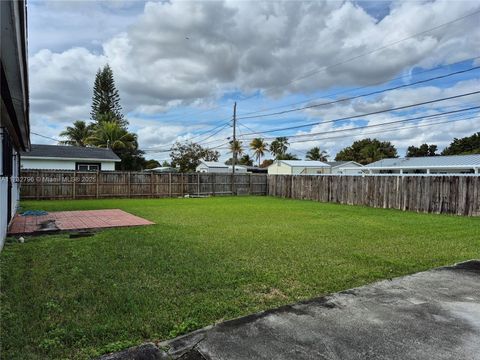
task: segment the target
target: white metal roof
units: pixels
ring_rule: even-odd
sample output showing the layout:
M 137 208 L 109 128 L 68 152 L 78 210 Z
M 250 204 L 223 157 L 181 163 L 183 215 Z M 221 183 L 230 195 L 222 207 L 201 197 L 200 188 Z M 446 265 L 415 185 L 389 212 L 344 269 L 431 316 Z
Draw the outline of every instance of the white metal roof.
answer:
M 213 168 L 228 168 L 228 165 L 224 165 L 226 164 L 220 162 L 206 161 L 200 161 L 200 162 L 208 167 Z
M 464 155 L 442 156 L 421 157 L 403 158 L 393 158 L 383 159 L 367 165 L 364 167 L 369 168 L 384 168 L 388 169 L 411 168 L 465 168 L 475 168 L 480 167 L 480 154 L 474 155 Z
M 359 167 L 363 167 L 363 165 L 357 162 L 353 161 L 335 161 L 331 162 L 328 162 L 326 163 L 332 167 L 332 168 L 341 167 L 347 167 L 351 165 L 356 165 Z
M 329 167 L 331 166 L 321 161 L 301 160 L 278 160 L 278 161 L 287 165 L 291 167 L 310 167 L 314 168 L 321 167 Z

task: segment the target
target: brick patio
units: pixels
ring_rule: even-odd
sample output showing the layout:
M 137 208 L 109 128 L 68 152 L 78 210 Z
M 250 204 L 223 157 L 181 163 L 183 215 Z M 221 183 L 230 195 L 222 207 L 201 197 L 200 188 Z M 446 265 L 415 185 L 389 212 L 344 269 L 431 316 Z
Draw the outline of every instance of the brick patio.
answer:
M 39 233 L 47 233 L 53 231 L 65 231 L 88 230 L 92 230 L 117 227 L 125 227 L 147 225 L 155 224 L 154 223 L 139 217 L 118 209 L 109 209 L 107 210 L 71 211 L 51 212 L 46 215 L 36 216 L 26 216 L 16 215 L 10 227 L 8 234 L 12 236 Z M 41 224 L 50 221 L 54 221 L 55 229 L 42 229 Z

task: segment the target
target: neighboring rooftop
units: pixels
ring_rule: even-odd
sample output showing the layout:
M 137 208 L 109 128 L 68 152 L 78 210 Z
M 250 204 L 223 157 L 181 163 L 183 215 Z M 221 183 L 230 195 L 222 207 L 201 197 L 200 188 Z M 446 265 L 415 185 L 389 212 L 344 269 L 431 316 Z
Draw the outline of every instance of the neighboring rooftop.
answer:
M 349 164 L 351 163 L 356 164 L 362 166 L 364 166 L 354 161 L 333 161 L 329 162 L 325 162 L 332 167 L 337 167 L 343 165 Z
M 84 147 L 60 145 L 49 145 L 31 144 L 31 151 L 21 153 L 22 157 L 27 158 L 52 158 L 75 159 L 88 159 L 120 161 L 120 159 L 111 149 L 92 147 Z
M 292 167 L 330 167 L 330 165 L 326 163 L 320 161 L 302 160 L 277 160 L 280 162 Z
M 211 168 L 228 168 L 228 165 L 225 164 L 221 162 L 207 161 L 203 161 L 203 160 L 199 162 Z
M 454 167 L 458 168 L 465 167 L 467 168 L 480 167 L 480 154 L 476 154 L 472 155 L 463 155 L 441 156 L 420 157 L 402 158 L 389 158 L 380 160 L 367 165 L 365 166 L 368 168 L 378 167 L 389 168 L 416 168 L 439 167 Z

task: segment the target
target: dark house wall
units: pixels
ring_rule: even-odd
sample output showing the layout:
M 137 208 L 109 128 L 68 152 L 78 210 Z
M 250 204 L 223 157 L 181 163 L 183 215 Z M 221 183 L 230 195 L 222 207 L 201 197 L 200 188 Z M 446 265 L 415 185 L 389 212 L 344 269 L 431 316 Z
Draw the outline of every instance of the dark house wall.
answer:
M 19 196 L 19 191 L 17 179 L 19 172 L 20 156 L 19 152 L 30 149 L 30 135 L 29 116 L 27 52 L 27 28 L 26 18 L 27 10 L 25 1 L 0 0 L 0 27 L 1 31 L 0 46 L 0 80 L 1 90 L 0 113 L 0 249 L 2 248 L 8 224 L 15 213 Z

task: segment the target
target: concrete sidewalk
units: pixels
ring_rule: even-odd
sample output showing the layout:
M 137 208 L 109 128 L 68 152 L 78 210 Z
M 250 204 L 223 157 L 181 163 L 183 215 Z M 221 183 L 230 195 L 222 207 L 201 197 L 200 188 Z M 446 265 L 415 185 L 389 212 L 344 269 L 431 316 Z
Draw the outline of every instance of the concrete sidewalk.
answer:
M 480 359 L 480 261 L 470 261 L 461 264 L 376 283 L 305 302 L 287 306 L 218 324 L 160 344 L 147 344 L 118 353 L 104 356 L 101 360 L 126 359 L 144 360 L 165 359 L 202 360 L 273 359 L 277 360 L 316 359 Z

